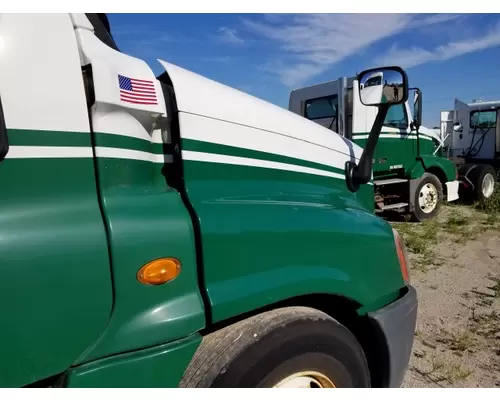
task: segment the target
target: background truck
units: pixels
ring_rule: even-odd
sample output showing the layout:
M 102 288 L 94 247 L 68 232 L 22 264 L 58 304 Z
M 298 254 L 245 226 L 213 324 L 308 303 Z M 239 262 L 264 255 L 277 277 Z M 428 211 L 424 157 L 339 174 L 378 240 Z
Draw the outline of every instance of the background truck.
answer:
M 445 110 L 441 112 L 441 136 L 444 154 L 456 163 L 461 184 L 461 191 L 460 196 L 474 201 L 485 201 L 493 195 L 495 184 L 498 179 L 500 168 L 500 117 L 499 113 L 500 101 L 477 102 L 467 103 L 455 99 L 453 110 Z
M 422 92 L 417 88 L 413 88 L 414 98 L 413 114 L 408 102 L 394 104 L 390 107 L 382 126 L 379 140 L 375 151 L 373 172 L 374 178 L 374 203 L 376 212 L 391 210 L 412 214 L 414 218 L 420 221 L 436 216 L 442 201 L 454 201 L 458 199 L 459 183 L 457 179 L 457 170 L 453 162 L 444 157 L 442 153 L 442 142 L 439 134 L 421 125 L 422 105 Z M 358 83 L 355 77 L 348 78 L 343 77 L 336 80 L 297 89 L 291 92 L 289 100 L 289 110 L 321 125 L 335 132 L 365 148 L 369 132 L 375 122 L 378 108 L 365 105 L 360 101 Z M 396 100 L 400 95 L 397 88 L 380 75 L 367 78 L 368 88 L 365 82 L 360 84 L 362 90 L 372 89 L 371 83 L 380 83 L 384 85 L 384 96 L 393 96 Z
M 363 95 L 369 99 L 373 98 L 376 101 L 382 97 L 384 85 L 383 87 L 383 73 L 379 72 L 375 72 L 366 78 L 365 83 L 360 83 L 360 91 Z
M 363 148 L 293 113 L 161 60 L 163 72 L 157 77 L 145 62 L 121 52 L 112 37 L 106 16 L 96 14 L 0 14 L 0 88 L 0 283 L 2 327 L 0 331 L 0 387 L 392 387 L 401 385 L 411 353 L 417 313 L 417 295 L 408 278 L 408 261 L 403 241 L 390 225 L 372 213 L 372 146 Z M 391 68 L 383 73 L 393 73 L 405 87 L 403 102 L 407 96 L 407 77 L 401 69 Z M 376 144 L 379 132 L 373 129 L 369 141 Z M 389 104 L 378 106 L 382 119 Z

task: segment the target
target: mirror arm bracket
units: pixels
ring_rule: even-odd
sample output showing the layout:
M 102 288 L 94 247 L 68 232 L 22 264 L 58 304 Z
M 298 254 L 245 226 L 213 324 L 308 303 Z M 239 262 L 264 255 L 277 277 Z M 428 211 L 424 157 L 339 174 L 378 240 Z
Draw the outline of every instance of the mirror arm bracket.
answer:
M 360 185 L 368 183 L 370 181 L 372 174 L 373 158 L 375 150 L 383 124 L 387 114 L 390 104 L 382 104 L 378 106 L 378 111 L 375 120 L 359 161 L 359 165 L 352 161 L 347 161 L 345 166 L 346 182 L 348 188 L 351 192 L 355 192 L 359 189 Z
M 373 106 L 377 107 L 378 111 L 364 147 L 358 164 L 352 159 L 346 162 L 345 169 L 346 187 L 352 192 L 356 192 L 360 186 L 370 182 L 373 174 L 372 170 L 374 161 L 375 150 L 382 128 L 390 107 L 395 104 L 402 104 L 406 102 L 408 98 L 408 81 L 406 73 L 402 68 L 395 66 L 380 68 L 373 68 L 362 72 L 358 74 L 356 79 L 360 93 L 359 94 L 361 103 L 365 106 Z M 361 87 L 364 91 L 367 88 L 366 83 L 373 79 L 369 86 L 373 86 L 377 87 L 374 91 L 371 89 L 366 91 L 366 96 L 361 95 Z M 384 75 L 385 69 L 394 72 L 396 76 L 388 75 Z M 397 77 L 398 73 L 400 75 L 401 83 Z M 402 88 L 402 96 L 399 96 L 400 90 Z M 375 95 L 381 96 L 374 100 Z M 394 94 L 392 94 L 391 88 L 393 88 Z

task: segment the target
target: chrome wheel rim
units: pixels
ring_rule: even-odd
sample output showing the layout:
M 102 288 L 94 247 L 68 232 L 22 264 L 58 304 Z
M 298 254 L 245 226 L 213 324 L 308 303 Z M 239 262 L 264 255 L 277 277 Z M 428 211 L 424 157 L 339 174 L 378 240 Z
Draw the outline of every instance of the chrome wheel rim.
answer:
M 276 388 L 336 388 L 335 384 L 326 376 L 318 372 L 314 371 L 302 371 L 289 376 L 282 380 L 273 387 Z
M 422 211 L 427 214 L 432 212 L 436 208 L 438 201 L 438 192 L 436 187 L 431 183 L 426 183 L 421 189 L 419 193 L 419 199 L 418 197 L 419 206 Z
M 489 173 L 485 175 L 485 176 L 482 183 L 482 192 L 484 197 L 487 198 L 491 197 L 494 191 L 494 187 L 495 183 L 494 177 L 490 174 Z

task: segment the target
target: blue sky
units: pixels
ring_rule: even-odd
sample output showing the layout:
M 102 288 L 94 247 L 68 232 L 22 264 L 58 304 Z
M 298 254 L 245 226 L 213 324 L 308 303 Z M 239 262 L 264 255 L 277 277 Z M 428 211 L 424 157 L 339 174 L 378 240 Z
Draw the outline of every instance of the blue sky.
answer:
M 407 70 L 411 86 L 418 86 L 423 92 L 423 121 L 425 126 L 431 127 L 438 124 L 440 110 L 452 108 L 455 97 L 467 102 L 473 99 L 500 100 L 500 14 L 486 14 L 108 14 L 115 40 L 122 51 L 145 60 L 157 74 L 161 71 L 155 59 L 160 58 L 256 96 L 287 109 L 290 89 L 335 79 L 341 76 L 351 76 L 363 69 L 375 66 L 393 64 L 402 66 Z

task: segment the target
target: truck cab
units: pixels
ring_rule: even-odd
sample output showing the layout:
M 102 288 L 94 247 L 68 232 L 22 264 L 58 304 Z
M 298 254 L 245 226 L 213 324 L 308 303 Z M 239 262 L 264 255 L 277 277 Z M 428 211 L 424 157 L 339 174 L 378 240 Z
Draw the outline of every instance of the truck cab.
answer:
M 403 240 L 389 224 L 373 214 L 372 145 L 364 149 L 349 140 L 291 112 L 160 59 L 161 74 L 155 75 L 148 63 L 119 50 L 105 14 L 0 14 L 0 149 L 0 281 L 2 328 L 0 332 L 0 387 L 273 387 L 277 388 L 398 387 L 402 383 L 411 353 L 418 308 L 417 294 L 410 282 L 409 262 Z M 402 99 L 389 101 L 395 105 L 407 97 L 407 78 L 402 70 L 390 68 L 404 88 Z
M 383 122 L 374 157 L 373 172 L 375 189 L 374 208 L 377 212 L 392 210 L 411 214 L 417 221 L 435 217 L 443 200 L 450 202 L 458 199 L 458 186 L 457 173 L 454 163 L 442 156 L 442 142 L 440 136 L 433 131 L 421 125 L 422 92 L 415 87 L 414 92 L 414 106 L 412 111 L 409 101 L 391 105 Z M 363 147 L 375 122 L 378 108 L 363 104 L 359 97 L 380 98 L 382 102 L 389 98 L 397 99 L 400 95 L 397 87 L 387 81 L 379 71 L 370 76 L 366 77 L 364 82 L 358 82 L 355 77 L 342 77 L 336 80 L 297 89 L 291 92 L 289 100 L 289 110 L 321 125 Z
M 457 165 L 459 178 L 461 183 L 461 196 L 471 201 L 477 201 L 483 203 L 492 197 L 500 174 L 500 101 L 478 101 L 467 103 L 455 98 L 453 110 L 441 111 L 441 128 L 440 133 L 444 141 L 443 151 L 445 155 Z

